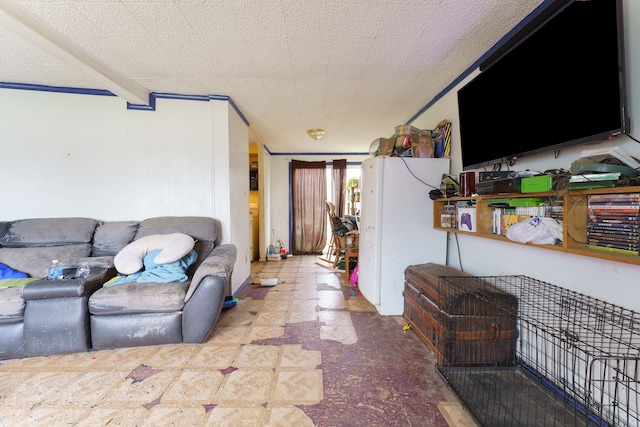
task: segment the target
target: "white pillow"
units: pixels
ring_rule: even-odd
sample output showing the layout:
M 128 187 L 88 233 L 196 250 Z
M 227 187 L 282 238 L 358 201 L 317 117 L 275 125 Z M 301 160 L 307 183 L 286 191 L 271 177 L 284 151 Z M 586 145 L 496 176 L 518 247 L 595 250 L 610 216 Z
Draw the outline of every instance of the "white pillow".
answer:
M 149 252 L 161 248 L 161 252 L 155 257 L 154 262 L 157 264 L 164 264 L 177 261 L 186 255 L 194 248 L 195 240 L 186 234 L 178 233 L 171 234 L 161 234 L 145 236 L 130 243 L 121 250 L 114 258 L 114 265 L 119 273 L 127 275 L 135 273 L 139 271 L 143 268 L 143 259 Z

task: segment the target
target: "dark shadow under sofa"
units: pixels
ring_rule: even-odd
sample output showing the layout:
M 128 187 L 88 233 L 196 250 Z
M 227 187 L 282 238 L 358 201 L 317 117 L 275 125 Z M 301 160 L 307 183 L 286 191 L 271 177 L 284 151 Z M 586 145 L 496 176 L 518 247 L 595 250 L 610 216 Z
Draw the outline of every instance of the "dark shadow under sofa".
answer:
M 207 217 L 185 216 L 166 216 L 137 221 L 104 221 L 88 218 L 39 218 L 0 222 L 0 262 L 31 277 L 20 287 L 6 287 L 0 282 L 0 359 L 6 359 L 125 347 L 187 342 L 200 343 L 206 340 L 216 325 L 226 297 L 231 295 L 231 277 L 237 254 L 236 245 L 219 243 L 220 221 Z M 104 286 L 110 279 L 118 276 L 113 260 L 125 247 L 144 238 L 174 234 L 179 233 L 192 237 L 197 258 L 186 270 L 186 281 L 162 283 L 151 282 L 139 283 L 135 282 Z M 91 274 L 85 279 L 67 278 L 60 280 L 46 280 L 47 270 L 53 259 L 58 259 L 61 265 L 73 268 L 87 262 Z

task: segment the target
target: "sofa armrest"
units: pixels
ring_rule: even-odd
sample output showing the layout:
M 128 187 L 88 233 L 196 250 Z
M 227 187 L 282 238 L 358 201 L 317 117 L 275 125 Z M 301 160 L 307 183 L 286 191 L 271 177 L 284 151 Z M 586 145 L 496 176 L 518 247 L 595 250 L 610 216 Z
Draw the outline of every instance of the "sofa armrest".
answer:
M 225 279 L 225 296 L 231 295 L 231 277 L 237 256 L 237 247 L 233 244 L 224 244 L 215 247 L 209 256 L 203 261 L 194 274 L 189 288 L 185 297 L 187 303 L 203 279 L 208 276 L 220 277 Z
M 193 296 L 185 305 L 183 309 L 182 324 L 182 330 L 183 342 L 194 343 L 200 343 L 204 342 L 214 329 L 216 325 L 223 307 L 225 299 L 225 288 L 228 281 L 225 277 L 209 275 L 202 279 Z
M 27 283 L 21 290 L 21 297 L 25 300 L 37 300 L 57 298 L 64 298 L 89 296 L 101 287 L 103 283 L 116 274 L 114 269 L 92 269 L 91 275 L 84 279 L 71 279 L 53 280 L 41 279 Z
M 114 268 L 114 256 L 103 256 L 95 257 L 86 257 L 66 259 L 60 259 L 60 265 L 65 266 L 79 266 L 83 264 L 87 264 L 92 270 L 98 271 L 98 270 Z

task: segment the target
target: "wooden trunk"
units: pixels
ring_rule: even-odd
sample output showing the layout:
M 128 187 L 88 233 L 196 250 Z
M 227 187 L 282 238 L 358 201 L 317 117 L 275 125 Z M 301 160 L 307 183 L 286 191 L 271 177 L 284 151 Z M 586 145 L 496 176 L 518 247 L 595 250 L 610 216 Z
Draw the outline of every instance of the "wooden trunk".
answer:
M 410 266 L 405 271 L 404 308 L 404 316 L 421 339 L 427 344 L 437 357 L 440 364 L 449 366 L 456 365 L 493 365 L 506 366 L 514 364 L 517 333 L 517 300 L 515 296 L 506 293 L 480 279 L 450 267 L 437 264 L 430 263 Z

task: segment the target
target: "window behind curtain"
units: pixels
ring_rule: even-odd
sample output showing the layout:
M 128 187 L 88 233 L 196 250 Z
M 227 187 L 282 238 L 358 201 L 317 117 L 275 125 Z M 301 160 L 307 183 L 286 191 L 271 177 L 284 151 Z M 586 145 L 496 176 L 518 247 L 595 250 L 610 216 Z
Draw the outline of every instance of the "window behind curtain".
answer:
M 291 160 L 292 226 L 292 254 L 297 255 L 314 255 L 321 254 L 326 244 L 327 217 L 325 204 L 327 191 L 326 176 L 326 162 L 322 161 L 310 162 Z
M 332 177 L 333 202 L 336 207 L 336 216 L 343 217 L 345 212 L 346 198 L 345 191 L 346 181 L 346 173 L 347 163 L 346 159 L 340 159 L 336 160 L 333 160 Z

